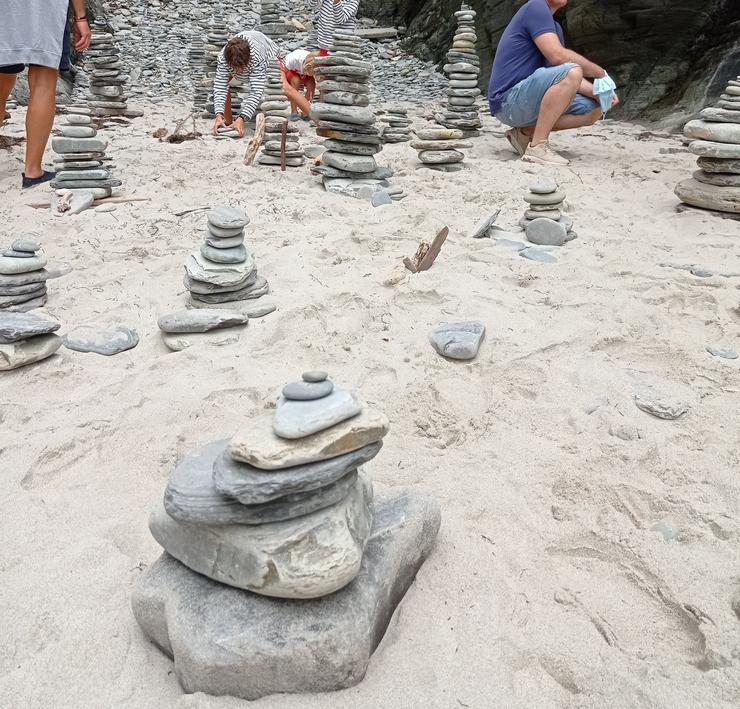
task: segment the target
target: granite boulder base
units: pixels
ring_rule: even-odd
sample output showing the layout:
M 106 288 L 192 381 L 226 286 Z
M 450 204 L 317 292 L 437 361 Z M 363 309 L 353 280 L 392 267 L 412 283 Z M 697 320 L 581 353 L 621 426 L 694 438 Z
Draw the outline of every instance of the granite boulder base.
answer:
M 313 693 L 333 691 L 357 685 L 364 677 L 372 654 L 378 646 L 395 611 L 433 547 L 440 525 L 440 509 L 435 501 L 423 494 L 409 489 L 381 496 L 373 504 L 373 524 L 358 575 L 350 584 L 332 595 L 313 600 L 277 600 L 232 588 L 195 573 L 166 553 L 145 571 L 133 592 L 132 611 L 144 634 L 174 661 L 174 670 L 184 691 L 233 696 L 251 700 L 275 693 Z

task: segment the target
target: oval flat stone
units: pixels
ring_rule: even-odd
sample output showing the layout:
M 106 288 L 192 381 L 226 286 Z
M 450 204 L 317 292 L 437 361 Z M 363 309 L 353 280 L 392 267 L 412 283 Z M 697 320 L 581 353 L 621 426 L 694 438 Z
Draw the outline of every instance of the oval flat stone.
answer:
M 54 137 L 52 140 L 52 149 L 56 152 L 61 154 L 84 153 L 103 153 L 107 146 L 107 140 L 98 137 L 90 138 Z
M 422 163 L 435 165 L 457 163 L 461 162 L 464 158 L 464 154 L 455 150 L 424 150 L 417 153 Z
M 322 398 L 331 394 L 334 388 L 334 384 L 330 380 L 326 379 L 319 382 L 310 382 L 302 381 L 292 382 L 286 385 L 282 390 L 282 396 L 289 400 L 300 401 L 309 401 Z
M 241 230 L 248 224 L 250 220 L 248 216 L 242 209 L 222 206 L 218 206 L 210 210 L 208 214 L 208 223 L 219 229 L 234 230 Z M 231 232 L 224 236 L 231 236 L 235 234 Z
M 733 123 L 740 124 L 740 111 L 734 110 L 729 110 L 721 108 L 715 108 L 709 107 L 704 109 L 700 113 L 701 117 L 706 121 Z
M 674 191 L 677 197 L 687 204 L 697 207 L 736 214 L 740 214 L 740 190 L 736 187 L 722 187 L 704 183 L 691 178 L 677 184 Z
M 86 126 L 92 124 L 92 119 L 90 116 L 75 114 L 68 114 L 65 119 L 67 125 L 77 125 Z
M 12 258 L 31 258 L 34 256 L 34 252 L 18 251 L 12 249 L 8 249 L 2 253 L 2 256 Z
M 535 205 L 549 205 L 558 204 L 564 201 L 566 195 L 563 191 L 559 191 L 555 191 L 550 193 L 528 193 L 524 195 L 524 200 L 530 204 Z
M 94 128 L 86 126 L 65 125 L 61 129 L 62 135 L 66 137 L 77 138 L 90 138 L 95 136 L 97 132 Z
M 244 262 L 247 257 L 247 251 L 243 245 L 230 248 L 215 248 L 207 244 L 203 244 L 200 249 L 201 254 L 207 259 L 217 263 L 236 264 Z
M 684 127 L 684 135 L 690 138 L 707 141 L 714 141 L 720 143 L 740 144 L 740 122 L 736 123 L 728 123 L 714 122 L 702 120 L 691 120 Z
M 311 118 L 316 121 L 322 120 L 327 121 L 336 121 L 351 124 L 356 124 L 367 126 L 374 124 L 376 121 L 375 113 L 368 107 L 356 106 L 343 106 L 320 102 L 316 102 L 311 105 Z
M 310 401 L 295 401 L 281 398 L 278 403 L 277 410 L 273 418 L 273 430 L 280 437 L 290 439 L 302 438 L 320 432 L 357 415 L 362 411 L 362 405 L 352 392 L 342 389 L 334 389 L 330 395 Z
M 711 173 L 700 170 L 693 171 L 692 177 L 696 180 L 703 183 L 723 187 L 740 187 L 740 174 L 733 174 Z
M 697 158 L 697 166 L 703 171 L 711 173 L 740 174 L 740 159 L 726 159 L 703 157 Z
M 557 221 L 561 218 L 561 213 L 559 209 L 553 209 L 551 210 L 546 210 L 540 211 L 530 210 L 526 210 L 524 214 L 525 219 L 530 220 L 534 220 L 540 218 L 544 218 L 553 220 Z
M 541 177 L 538 181 L 529 186 L 530 193 L 541 195 L 551 194 L 557 191 L 558 185 L 556 181 L 549 177 Z
M 39 250 L 41 246 L 38 242 L 28 239 L 17 239 L 11 243 L 11 248 L 16 251 L 29 252 L 32 253 Z
M 205 237 L 205 243 L 212 247 L 222 249 L 228 249 L 240 246 L 244 244 L 244 238 L 241 234 L 231 237 L 215 237 L 207 230 Z
M 330 167 L 353 173 L 368 173 L 374 171 L 376 167 L 376 163 L 373 156 L 355 155 L 330 151 L 325 151 L 321 157 L 322 163 Z
M 135 330 L 122 326 L 105 329 L 92 326 L 79 326 L 63 336 L 64 345 L 69 349 L 81 352 L 91 352 L 107 356 L 111 356 L 133 348 L 139 343 L 139 337 Z
M 438 326 L 429 333 L 429 341 L 437 352 L 447 358 L 459 360 L 470 360 L 476 356 L 485 333 L 485 325 L 479 321 L 466 321 L 468 322 L 446 323 Z
M 163 332 L 172 333 L 200 333 L 218 329 L 235 327 L 248 324 L 249 317 L 237 311 L 214 309 L 185 309 L 161 316 L 158 320 L 158 326 Z
M 549 218 L 535 218 L 527 224 L 525 232 L 528 241 L 535 244 L 545 246 L 561 246 L 565 243 L 567 235 L 566 229 L 559 222 Z
M 55 353 L 60 347 L 62 343 L 61 338 L 54 334 L 42 334 L 5 344 L 0 344 L 0 371 L 8 371 L 46 359 Z
M 43 253 L 39 253 L 29 258 L 20 258 L 0 256 L 0 274 L 5 275 L 9 275 L 27 273 L 41 269 L 47 264 L 47 256 Z
M 729 159 L 736 159 L 740 158 L 740 144 L 733 144 L 702 140 L 694 140 L 689 144 L 688 148 L 691 153 L 704 157 L 722 158 Z
M 310 370 L 303 373 L 302 376 L 303 381 L 307 382 L 314 383 L 322 382 L 328 378 L 328 373 L 322 370 Z
M 455 129 L 439 128 L 424 128 L 414 130 L 414 132 L 420 140 L 428 140 L 432 141 L 443 140 L 459 140 L 463 139 L 464 135 L 463 131 Z

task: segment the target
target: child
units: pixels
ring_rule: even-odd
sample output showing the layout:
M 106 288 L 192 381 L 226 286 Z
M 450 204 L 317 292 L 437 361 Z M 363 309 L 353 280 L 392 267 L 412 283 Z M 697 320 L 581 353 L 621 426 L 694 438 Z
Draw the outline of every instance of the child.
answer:
M 290 121 L 296 121 L 301 118 L 305 121 L 309 121 L 307 106 L 312 101 L 315 89 L 315 80 L 313 76 L 313 60 L 314 54 L 302 49 L 297 49 L 286 55 L 283 65 L 285 81 L 294 89 L 296 93 L 300 93 L 301 88 L 305 87 L 305 101 L 297 101 L 294 94 L 288 93 L 291 106 Z M 298 112 L 298 104 L 306 115 L 301 117 Z

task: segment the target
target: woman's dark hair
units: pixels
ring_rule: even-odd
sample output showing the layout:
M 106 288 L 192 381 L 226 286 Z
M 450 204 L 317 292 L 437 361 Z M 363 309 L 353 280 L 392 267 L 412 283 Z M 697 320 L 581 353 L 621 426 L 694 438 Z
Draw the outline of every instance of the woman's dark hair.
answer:
M 230 40 L 226 45 L 224 51 L 224 58 L 227 64 L 232 68 L 243 68 L 248 66 L 251 56 L 251 51 L 249 43 L 245 39 L 237 37 Z

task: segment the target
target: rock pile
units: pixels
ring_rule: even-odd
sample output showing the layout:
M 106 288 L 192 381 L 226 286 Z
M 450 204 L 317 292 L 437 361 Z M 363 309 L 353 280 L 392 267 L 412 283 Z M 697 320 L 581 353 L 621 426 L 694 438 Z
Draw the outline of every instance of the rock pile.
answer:
M 257 299 L 270 290 L 266 279 L 258 275 L 253 254 L 244 246 L 244 228 L 250 221 L 246 213 L 240 209 L 228 207 L 214 207 L 208 214 L 204 243 L 188 257 L 185 266 L 184 284 L 190 293 L 191 302 L 194 307 L 208 308 L 215 304 Z
M 47 258 L 39 243 L 29 238 L 21 238 L 12 242 L 10 247 L 1 252 L 0 261 L 0 310 L 24 312 L 45 305 L 47 298 L 46 280 L 52 276 L 46 269 Z
M 481 92 L 478 86 L 480 71 L 480 61 L 475 50 L 475 44 L 477 37 L 475 30 L 475 20 L 476 12 L 463 2 L 461 9 L 455 13 L 458 25 L 451 48 L 446 55 L 447 62 L 443 68 L 449 79 L 448 98 L 444 111 L 436 116 L 437 123 L 449 128 L 456 128 L 466 131 L 467 136 L 476 135 L 481 125 L 480 118 L 476 105 L 476 101 Z
M 196 114 L 201 115 L 205 114 L 209 97 L 209 89 L 212 88 L 212 82 L 209 86 L 208 75 L 208 70 L 206 58 L 206 45 L 202 38 L 197 37 L 192 40 L 188 53 L 188 64 L 193 77 L 193 106 Z
M 408 142 L 411 138 L 411 126 L 413 121 L 408 118 L 408 113 L 407 109 L 401 106 L 389 106 L 380 116 L 380 121 L 388 125 L 381 130 L 381 136 L 384 143 L 395 143 Z
M 303 165 L 305 161 L 304 153 L 300 143 L 300 134 L 298 128 L 286 120 L 290 115 L 290 103 L 283 93 L 281 72 L 278 64 L 275 59 L 268 68 L 268 80 L 264 98 L 259 109 L 265 116 L 265 134 L 261 152 L 257 159 L 258 164 L 280 166 L 281 162 L 281 146 L 283 125 L 286 129 L 285 164 L 290 167 L 297 167 Z
M 689 145 L 689 151 L 698 156 L 697 164 L 699 169 L 693 173 L 693 177 L 678 184 L 674 192 L 685 204 L 724 213 L 740 215 L 740 75 L 734 80 L 730 80 L 716 107 L 708 107 L 701 111 L 699 120 L 691 120 L 684 128 L 684 134 L 693 141 Z
M 60 156 L 55 161 L 56 175 L 50 186 L 58 190 L 70 190 L 74 193 L 83 191 L 92 195 L 93 200 L 111 196 L 113 188 L 121 185 L 121 181 L 112 177 L 106 156 L 107 140 L 98 136 L 91 117 L 85 113 L 86 109 L 71 107 L 61 128 L 61 135 L 52 138 L 52 149 Z
M 0 371 L 7 371 L 48 358 L 60 348 L 62 341 L 58 335 L 54 334 L 60 327 L 60 323 L 50 318 L 32 313 L 21 313 L 0 311 Z
M 418 157 L 424 167 L 439 171 L 450 172 L 457 171 L 463 168 L 462 162 L 465 156 L 459 149 L 472 147 L 469 143 L 460 142 L 464 136 L 464 132 L 458 129 L 428 127 L 415 130 L 416 139 L 411 142 L 411 147 L 418 151 Z
M 528 240 L 533 243 L 540 245 L 554 245 L 558 246 L 577 237 L 572 230 L 573 220 L 562 212 L 564 206 L 565 194 L 555 180 L 544 176 L 530 186 L 523 199 L 527 202 L 527 208 L 520 222 L 520 226 L 524 229 Z
M 122 73 L 122 66 L 119 51 L 115 44 L 113 34 L 107 31 L 105 25 L 99 22 L 94 22 L 91 27 L 92 38 L 90 48 L 86 51 L 84 56 L 87 67 L 92 69 L 90 76 L 89 97 L 87 101 L 93 115 L 104 116 L 125 115 L 127 111 L 127 96 L 126 84 L 129 77 Z
M 254 699 L 277 692 L 322 692 L 351 686 L 360 681 L 393 613 L 431 549 L 439 527 L 439 509 L 432 499 L 410 490 L 375 500 L 370 477 L 359 467 L 377 456 L 389 427 L 385 416 L 362 403 L 353 392 L 335 386 L 325 372 L 313 371 L 284 387 L 275 412 L 252 418 L 230 441 L 222 440 L 200 447 L 187 456 L 173 471 L 161 502 L 150 516 L 149 529 L 165 552 L 143 575 L 133 595 L 133 612 L 144 633 L 175 660 L 175 670 L 185 690 Z
M 295 30 L 293 25 L 283 22 L 281 17 L 279 3 L 272 0 L 262 0 L 261 5 L 260 24 L 255 28 L 275 41 L 282 47 L 281 41 L 287 36 L 292 34 Z

